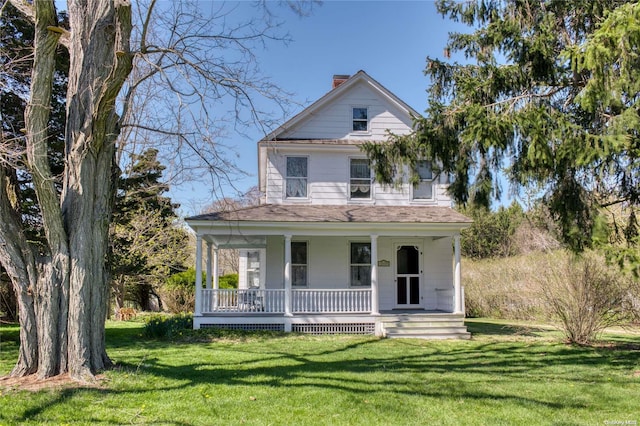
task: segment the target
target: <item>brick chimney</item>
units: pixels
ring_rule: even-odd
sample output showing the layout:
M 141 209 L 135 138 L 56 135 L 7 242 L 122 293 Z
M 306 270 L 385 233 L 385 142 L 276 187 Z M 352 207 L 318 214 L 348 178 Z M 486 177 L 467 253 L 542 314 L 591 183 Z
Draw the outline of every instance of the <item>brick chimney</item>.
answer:
M 332 89 L 334 89 L 346 81 L 350 78 L 350 75 L 333 75 L 333 80 Z

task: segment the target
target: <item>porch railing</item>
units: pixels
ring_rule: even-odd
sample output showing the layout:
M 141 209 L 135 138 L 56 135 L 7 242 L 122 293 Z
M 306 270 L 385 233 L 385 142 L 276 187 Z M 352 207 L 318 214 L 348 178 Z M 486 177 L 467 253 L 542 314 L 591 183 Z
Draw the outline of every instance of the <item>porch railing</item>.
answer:
M 202 294 L 202 313 L 284 313 L 284 289 L 203 289 Z
M 285 289 L 255 289 L 202 289 L 202 313 L 206 314 L 217 313 L 238 313 L 255 314 L 268 313 L 283 314 L 285 310 Z M 295 314 L 310 313 L 367 313 L 371 311 L 371 289 L 326 289 L 322 290 L 310 289 L 291 289 L 291 312 Z
M 292 313 L 366 313 L 371 311 L 371 289 L 366 289 L 297 289 L 292 291 Z
M 454 308 L 454 288 L 435 288 L 436 296 L 436 303 L 437 309 L 446 312 L 453 312 Z
M 453 288 L 436 288 L 436 303 L 437 309 L 446 312 L 454 312 L 455 300 L 455 293 Z M 461 312 L 465 313 L 465 303 L 464 286 L 460 287 L 461 295 L 460 293 L 461 303 Z

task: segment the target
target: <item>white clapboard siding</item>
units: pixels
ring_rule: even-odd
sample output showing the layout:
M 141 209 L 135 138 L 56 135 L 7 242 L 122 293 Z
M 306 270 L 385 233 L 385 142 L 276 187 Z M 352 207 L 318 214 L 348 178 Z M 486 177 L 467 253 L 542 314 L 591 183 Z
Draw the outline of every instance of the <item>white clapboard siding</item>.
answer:
M 372 188 L 372 198 L 367 200 L 349 200 L 349 158 L 365 158 L 358 145 L 362 141 L 385 141 L 389 131 L 398 134 L 411 133 L 412 123 L 409 110 L 386 92 L 375 85 L 367 77 L 359 79 L 342 91 L 336 90 L 327 95 L 335 94 L 329 101 L 310 107 L 309 112 L 283 126 L 274 137 L 273 144 L 263 143 L 260 148 L 264 159 L 261 170 L 266 203 L 275 204 L 294 204 L 298 203 L 320 205 L 366 204 L 387 206 L 418 205 L 428 205 L 451 206 L 450 198 L 446 191 L 447 181 L 444 177 L 434 184 L 433 198 L 429 200 L 413 200 L 413 189 L 407 184 L 400 187 L 386 186 L 374 182 Z M 307 197 L 300 199 L 286 199 L 285 194 L 286 156 L 304 156 L 308 157 Z M 352 132 L 352 111 L 353 107 L 367 107 L 369 127 L 367 132 Z
M 434 200 L 413 200 L 410 185 L 406 184 L 400 187 L 387 186 L 374 182 L 371 200 L 349 200 L 349 159 L 355 157 L 362 157 L 362 153 L 354 146 L 347 149 L 332 150 L 331 146 L 324 146 L 324 150 L 316 149 L 305 151 L 303 146 L 295 149 L 279 150 L 269 149 L 266 171 L 266 202 L 272 204 L 281 204 L 305 203 L 320 205 L 342 205 L 350 203 L 360 203 L 382 205 L 437 205 L 450 206 L 450 199 L 446 191 L 446 185 L 438 183 L 434 186 Z M 286 156 L 306 156 L 308 160 L 308 186 L 306 199 L 286 199 L 285 194 Z
M 400 110 L 392 103 L 371 87 L 363 83 L 356 85 L 329 104 L 322 107 L 307 118 L 292 128 L 285 131 L 278 136 L 281 139 L 345 139 L 354 138 L 374 140 L 382 140 L 386 138 L 387 130 L 397 133 L 406 133 L 410 131 L 412 123 L 407 113 Z M 352 107 L 368 107 L 369 131 L 365 134 L 352 132 Z

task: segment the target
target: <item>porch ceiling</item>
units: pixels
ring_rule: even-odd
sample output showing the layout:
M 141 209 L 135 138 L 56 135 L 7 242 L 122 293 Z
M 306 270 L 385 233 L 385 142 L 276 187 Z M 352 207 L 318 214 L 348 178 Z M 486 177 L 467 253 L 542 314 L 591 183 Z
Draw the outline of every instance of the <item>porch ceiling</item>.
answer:
M 286 233 L 313 235 L 395 235 L 446 236 L 456 234 L 471 224 L 472 220 L 448 207 L 428 206 L 319 205 L 283 205 L 268 204 L 231 211 L 211 213 L 187 218 L 187 223 L 200 235 L 281 235 Z

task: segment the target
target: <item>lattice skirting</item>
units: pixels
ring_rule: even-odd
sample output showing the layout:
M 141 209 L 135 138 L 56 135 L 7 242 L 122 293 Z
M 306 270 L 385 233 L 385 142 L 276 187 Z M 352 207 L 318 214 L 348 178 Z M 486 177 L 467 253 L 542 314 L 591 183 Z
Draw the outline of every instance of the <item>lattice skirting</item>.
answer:
M 256 331 L 278 331 L 283 332 L 285 331 L 284 324 L 203 324 L 199 327 L 203 328 L 207 328 L 228 329 L 233 330 Z
M 332 323 L 330 324 L 292 324 L 292 331 L 295 332 L 310 334 L 375 334 L 375 323 Z

